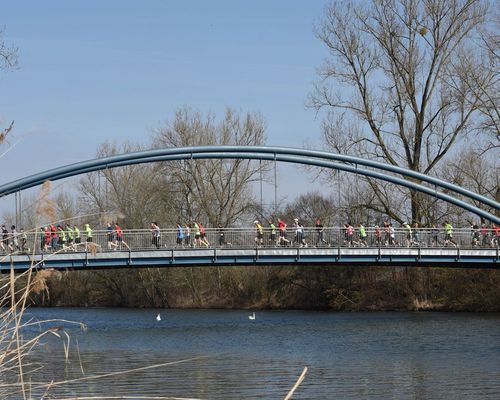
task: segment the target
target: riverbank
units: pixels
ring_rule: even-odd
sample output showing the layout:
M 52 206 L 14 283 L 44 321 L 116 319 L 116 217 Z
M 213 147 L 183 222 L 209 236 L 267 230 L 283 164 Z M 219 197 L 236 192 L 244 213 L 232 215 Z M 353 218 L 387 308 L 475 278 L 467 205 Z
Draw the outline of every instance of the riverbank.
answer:
M 38 290 L 30 298 L 33 306 L 130 307 L 238 309 L 286 309 L 356 311 L 447 311 L 500 312 L 500 271 L 394 267 L 304 267 L 230 267 L 142 269 L 91 271 L 46 272 Z

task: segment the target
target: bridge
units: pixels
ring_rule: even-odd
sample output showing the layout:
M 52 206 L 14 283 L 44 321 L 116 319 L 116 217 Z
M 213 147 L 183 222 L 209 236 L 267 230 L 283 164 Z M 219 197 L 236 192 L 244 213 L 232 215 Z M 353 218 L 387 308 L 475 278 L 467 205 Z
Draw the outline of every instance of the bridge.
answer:
M 389 245 L 376 240 L 371 231 L 366 244 L 353 247 L 343 242 L 343 233 L 340 228 L 330 228 L 325 235 L 328 245 L 302 247 L 298 244 L 290 246 L 278 246 L 274 243 L 256 244 L 252 236 L 255 232 L 227 231 L 227 240 L 233 246 L 217 246 L 217 231 L 208 232 L 212 244 L 206 248 L 182 247 L 166 240 L 160 248 L 150 247 L 150 232 L 126 232 L 125 236 L 130 247 L 107 251 L 106 232 L 96 232 L 97 245 L 90 250 L 82 247 L 46 252 L 34 245 L 29 252 L 24 249 L 0 256 L 0 271 L 5 272 L 12 267 L 18 272 L 34 266 L 42 268 L 75 269 L 226 265 L 385 265 L 495 268 L 499 267 L 498 240 L 478 249 L 471 241 L 471 231 L 467 229 L 457 234 L 457 246 L 443 247 L 432 231 L 422 230 L 419 235 L 425 239 L 405 245 L 404 230 L 396 233 L 401 237 Z M 54 181 L 81 174 L 129 165 L 165 161 L 209 159 L 242 159 L 300 164 L 332 169 L 384 181 L 429 195 L 459 207 L 500 227 L 500 203 L 451 183 L 419 172 L 362 158 L 320 151 L 282 147 L 258 146 L 198 146 L 149 150 L 111 156 L 77 163 L 53 169 L 0 185 L 0 197 L 15 193 L 17 206 L 17 194 L 24 190 L 41 184 L 48 180 Z M 163 231 L 162 238 L 175 238 L 175 232 Z M 312 238 L 315 233 L 312 229 L 306 230 L 306 235 Z M 35 236 L 26 242 L 38 243 L 39 239 Z
M 161 241 L 153 242 L 150 230 L 138 230 L 124 231 L 123 241 L 109 240 L 107 231 L 94 232 L 91 243 L 84 243 L 46 250 L 37 245 L 0 256 L 0 272 L 7 273 L 12 268 L 18 273 L 33 267 L 37 269 L 50 268 L 58 270 L 91 270 L 117 268 L 229 266 L 289 265 L 314 266 L 391 266 L 500 269 L 500 255 L 497 238 L 491 235 L 480 244 L 471 246 L 470 229 L 456 230 L 453 238 L 456 245 L 444 245 L 444 233 L 423 229 L 414 232 L 418 242 L 407 243 L 407 232 L 401 229 L 396 230 L 393 241 L 390 245 L 384 238 L 379 240 L 374 229 L 367 229 L 367 237 L 363 243 L 357 234 L 351 243 L 345 240 L 344 233 L 341 228 L 325 228 L 320 242 L 316 228 L 305 228 L 304 242 L 295 241 L 292 233 L 287 244 L 277 242 L 269 229 L 264 232 L 262 243 L 257 239 L 255 229 L 224 229 L 224 240 L 220 240 L 220 230 L 206 229 L 207 246 L 184 240 L 179 245 L 176 240 L 176 229 L 161 230 Z M 40 243 L 40 234 L 29 233 L 27 243 Z

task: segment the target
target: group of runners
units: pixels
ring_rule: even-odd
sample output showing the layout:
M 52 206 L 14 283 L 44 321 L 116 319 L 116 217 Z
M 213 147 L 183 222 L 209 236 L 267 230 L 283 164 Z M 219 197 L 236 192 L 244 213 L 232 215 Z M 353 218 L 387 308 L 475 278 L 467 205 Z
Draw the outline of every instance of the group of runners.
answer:
M 330 245 L 352 247 L 383 246 L 405 246 L 456 247 L 460 244 L 454 238 L 454 228 L 450 222 L 446 221 L 440 226 L 420 227 L 418 223 L 410 224 L 406 222 L 395 228 L 392 222 L 386 220 L 382 224 L 367 228 L 361 223 L 353 224 L 349 221 L 342 225 L 340 233 L 337 229 L 325 228 L 319 218 L 314 221 L 314 226 L 305 228 L 299 218 L 294 218 L 290 226 L 281 218 L 266 220 L 266 226 L 258 219 L 254 219 L 255 233 L 255 246 L 260 247 L 279 247 L 283 246 L 304 247 L 325 247 Z M 81 230 L 77 224 L 51 224 L 40 228 L 39 244 L 40 250 L 48 252 L 86 250 L 91 246 L 105 247 L 102 236 L 105 232 L 99 231 L 98 243 L 94 243 L 94 231 L 87 222 Z M 239 245 L 248 245 L 248 240 L 244 242 L 244 229 L 233 230 L 219 224 L 208 236 L 202 222 L 193 221 L 185 224 L 177 223 L 175 233 L 175 246 L 185 248 L 210 247 L 209 236 L 220 247 L 232 246 L 231 239 Z M 485 224 L 470 223 L 470 247 L 498 247 L 500 243 L 500 227 L 494 224 L 490 228 Z M 2 224 L 1 229 L 0 251 L 5 253 L 26 252 L 30 250 L 27 233 L 22 229 L 18 232 L 13 224 L 10 230 Z M 119 250 L 131 247 L 124 241 L 124 233 L 118 223 L 107 223 L 106 233 L 108 250 Z M 150 222 L 151 247 L 158 248 L 169 245 L 173 239 L 171 230 L 161 230 L 157 222 Z M 133 242 L 133 247 L 144 247 L 144 243 L 137 242 L 136 238 Z M 461 230 L 460 245 L 464 245 L 463 229 Z M 168 236 L 163 245 L 162 234 Z M 225 236 L 229 230 L 231 234 L 229 239 Z
M 93 231 L 88 223 L 84 225 L 83 230 L 86 240 L 82 246 L 82 234 L 80 228 L 75 224 L 72 225 L 68 224 L 60 225 L 62 224 L 52 224 L 40 228 L 41 233 L 40 236 L 40 249 L 47 251 L 71 250 L 75 251 L 82 247 L 87 247 L 87 243 L 93 242 Z
M 89 223 L 86 223 L 81 230 L 76 223 L 72 225 L 68 224 L 63 225 L 57 224 L 53 224 L 40 228 L 41 232 L 40 243 L 40 249 L 47 251 L 72 251 L 85 250 L 94 245 L 94 232 Z M 117 223 L 107 223 L 107 246 L 109 250 L 115 250 L 127 245 L 123 239 L 123 231 Z M 81 240 L 83 236 L 84 241 Z
M 176 246 L 181 247 L 204 247 L 208 248 L 210 245 L 205 228 L 201 222 L 193 221 L 190 223 L 183 224 L 179 222 L 176 225 Z M 152 241 L 152 245 L 157 248 L 161 248 L 161 230 L 159 227 L 157 222 L 152 222 L 151 225 Z M 224 229 L 220 223 L 218 226 L 218 232 L 220 232 L 219 243 L 220 246 L 229 245 L 231 244 L 225 241 L 225 236 Z M 194 240 L 192 237 L 193 234 Z
M 22 228 L 19 233 L 16 229 L 15 225 L 11 226 L 10 232 L 5 225 L 1 226 L 2 234 L 2 239 L 0 242 L 0 250 L 6 253 L 11 253 L 17 251 L 28 251 L 28 240 L 26 232 Z
M 397 230 L 390 221 L 384 221 L 382 226 L 378 226 L 367 228 L 361 223 L 354 225 L 349 221 L 344 224 L 341 228 L 343 238 L 342 245 L 349 247 L 386 246 L 404 246 L 409 247 L 427 245 L 434 247 L 457 247 L 458 243 L 454 239 L 454 228 L 449 221 L 444 221 L 440 229 L 434 224 L 429 227 L 421 227 L 418 223 L 410 224 L 404 221 Z M 312 246 L 317 247 L 330 245 L 325 235 L 325 229 L 320 219 L 316 219 L 313 229 L 305 229 L 303 224 L 295 217 L 292 227 L 294 234 L 292 239 L 288 239 L 286 222 L 278 217 L 276 225 L 272 220 L 268 220 L 268 225 L 266 229 L 258 219 L 254 221 L 256 232 L 255 241 L 257 246 L 271 245 L 278 246 L 294 246 L 305 247 Z M 490 229 L 485 224 L 479 225 L 471 224 L 471 247 L 496 247 L 500 245 L 500 227 L 494 223 Z M 404 240 L 398 234 L 402 229 L 404 233 Z M 444 240 L 439 239 L 444 232 Z M 313 236 L 306 238 L 306 234 Z M 368 232 L 372 233 L 370 238 Z

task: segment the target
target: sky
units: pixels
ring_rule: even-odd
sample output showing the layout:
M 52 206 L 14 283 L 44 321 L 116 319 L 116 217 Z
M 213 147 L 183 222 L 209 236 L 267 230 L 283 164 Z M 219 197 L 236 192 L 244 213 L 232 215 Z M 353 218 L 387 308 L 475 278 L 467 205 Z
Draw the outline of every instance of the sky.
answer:
M 318 69 L 328 52 L 314 34 L 313 28 L 319 21 L 328 2 L 323 0 L 307 1 L 288 0 L 220 1 L 185 0 L 169 1 L 92 0 L 82 1 L 16 1 L 0 5 L 0 27 L 4 28 L 4 41 L 19 48 L 19 69 L 0 73 L 0 128 L 4 129 L 14 119 L 16 124 L 9 140 L 10 149 L 3 157 L 0 172 L 0 182 L 6 182 L 51 168 L 94 158 L 97 146 L 105 141 L 149 143 L 154 129 L 171 118 L 177 108 L 189 106 L 205 114 L 210 112 L 221 118 L 227 106 L 245 112 L 260 112 L 267 124 L 267 144 L 300 147 L 305 143 L 321 149 L 320 116 L 305 106 Z M 279 167 L 279 197 L 291 197 L 299 191 L 305 192 L 303 184 L 313 185 L 304 173 L 290 173 L 290 167 Z M 10 200 L 0 200 L 0 209 Z

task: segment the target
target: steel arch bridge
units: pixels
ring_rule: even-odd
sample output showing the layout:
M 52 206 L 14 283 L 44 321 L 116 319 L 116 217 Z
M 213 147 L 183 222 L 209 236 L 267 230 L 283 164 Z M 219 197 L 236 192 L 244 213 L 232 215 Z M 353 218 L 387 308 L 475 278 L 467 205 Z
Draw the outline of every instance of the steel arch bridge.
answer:
M 199 146 L 193 147 L 155 149 L 111 156 L 77 163 L 49 170 L 7 183 L 0 186 L 0 197 L 15 193 L 39 185 L 48 180 L 54 181 L 86 173 L 123 166 L 164 161 L 210 159 L 240 159 L 282 162 L 314 166 L 347 172 L 381 180 L 429 195 L 464 209 L 500 226 L 500 203 L 446 181 L 414 171 L 396 166 L 357 157 L 312 150 L 283 147 L 259 146 Z M 498 268 L 498 249 L 485 252 L 471 250 L 467 253 L 439 252 L 435 249 L 427 251 L 423 249 L 394 252 L 383 251 L 380 249 L 370 252 L 351 249 L 346 251 L 339 249 L 330 251 L 309 249 L 295 255 L 280 249 L 270 253 L 256 251 L 256 254 L 241 253 L 230 254 L 225 251 L 215 249 L 214 254 L 204 255 L 199 252 L 195 255 L 176 256 L 173 249 L 170 257 L 158 254 L 152 255 L 136 254 L 142 262 L 132 263 L 133 255 L 124 256 L 100 257 L 94 258 L 100 262 L 92 263 L 98 268 L 156 265 L 238 265 L 248 263 L 256 265 L 264 263 L 281 264 L 346 264 L 373 265 L 389 264 L 400 265 L 421 265 L 426 259 L 429 265 L 444 266 L 464 266 Z M 87 268 L 94 257 L 87 254 L 83 256 L 76 253 L 71 257 L 59 255 L 50 261 L 22 256 L 11 256 L 10 260 L 21 270 L 29 267 L 29 263 L 34 260 L 43 264 L 69 268 Z M 0 261 L 0 268 L 5 272 L 5 262 Z M 469 199 L 468 201 L 463 200 L 456 195 Z M 475 205 L 471 201 L 477 202 L 480 206 Z
M 7 183 L 0 186 L 0 197 L 21 191 L 41 184 L 47 180 L 54 181 L 81 174 L 123 166 L 153 162 L 198 159 L 241 159 L 275 161 L 315 166 L 349 172 L 385 181 L 423 193 L 455 205 L 490 221 L 500 226 L 500 218 L 484 209 L 491 208 L 496 212 L 500 211 L 500 203 L 451 183 L 419 172 L 388 164 L 356 157 L 320 151 L 295 148 L 266 146 L 197 146 L 190 147 L 155 149 L 111 156 L 80 162 L 49 170 Z M 437 189 L 450 191 L 480 203 L 484 208 L 479 207 Z M 389 175 L 388 172 L 401 176 Z M 427 183 L 427 186 L 418 182 Z

